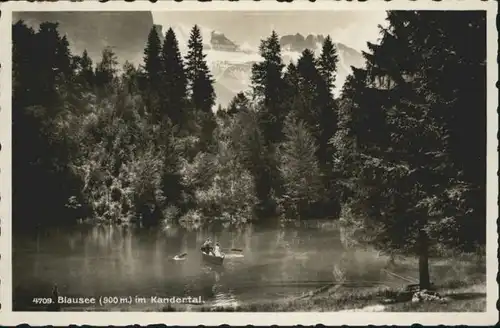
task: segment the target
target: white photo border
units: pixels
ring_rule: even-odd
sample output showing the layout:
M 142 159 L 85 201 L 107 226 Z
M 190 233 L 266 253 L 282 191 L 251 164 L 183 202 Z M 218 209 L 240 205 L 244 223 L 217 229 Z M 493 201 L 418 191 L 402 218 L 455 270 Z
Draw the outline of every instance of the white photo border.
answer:
M 0 140 L 0 306 L 0 322 L 4 325 L 17 325 L 23 323 L 34 325 L 121 325 L 138 324 L 143 325 L 160 323 L 183 326 L 207 325 L 212 326 L 224 324 L 233 325 L 317 325 L 409 325 L 413 324 L 432 325 L 493 325 L 498 322 L 496 303 L 498 299 L 498 285 L 496 281 L 498 262 L 497 254 L 498 246 L 497 224 L 498 214 L 498 139 L 498 91 L 496 85 L 498 78 L 498 33 L 496 29 L 497 3 L 493 1 L 470 1 L 446 0 L 438 2 L 429 0 L 411 1 L 392 1 L 372 0 L 365 2 L 329 1 L 313 2 L 297 0 L 291 3 L 282 3 L 275 1 L 255 1 L 243 0 L 238 2 L 216 1 L 208 2 L 186 1 L 181 2 L 163 1 L 152 3 L 145 1 L 128 2 L 114 1 L 103 3 L 96 1 L 70 2 L 9 2 L 0 4 Z M 12 24 L 12 12 L 17 11 L 226 11 L 270 11 L 355 10 L 483 10 L 487 12 L 487 215 L 487 299 L 486 312 L 468 313 L 431 313 L 413 312 L 399 313 L 377 312 L 317 312 L 240 313 L 170 312 L 162 313 L 148 312 L 57 312 L 12 312 L 12 238 L 11 234 L 12 218 L 11 198 L 12 186 L 11 172 L 12 146 L 11 136 L 12 48 L 11 32 Z

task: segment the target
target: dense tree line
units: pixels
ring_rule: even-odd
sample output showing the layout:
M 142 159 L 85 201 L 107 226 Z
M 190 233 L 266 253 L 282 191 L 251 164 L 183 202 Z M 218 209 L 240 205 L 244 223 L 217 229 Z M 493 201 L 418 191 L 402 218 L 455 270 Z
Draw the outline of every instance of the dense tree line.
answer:
M 20 21 L 13 25 L 13 125 L 14 209 L 15 223 L 41 224 L 55 220 L 70 222 L 80 217 L 109 222 L 140 222 L 151 226 L 165 221 L 178 221 L 193 224 L 216 221 L 235 223 L 328 218 L 337 219 L 357 239 L 372 243 L 385 250 L 413 252 L 421 256 L 421 284 L 429 285 L 428 257 L 434 245 L 452 245 L 470 249 L 485 242 L 486 77 L 485 54 L 485 15 L 479 12 L 388 12 L 388 28 L 381 28 L 381 42 L 369 45 L 365 69 L 354 68 L 339 96 L 333 94 L 338 60 L 337 48 L 330 37 L 325 38 L 319 55 L 306 48 L 297 62 L 283 63 L 278 35 L 274 32 L 260 43 L 262 61 L 253 65 L 251 89 L 237 95 L 227 108 L 221 108 L 214 114 L 215 96 L 212 77 L 205 59 L 200 28 L 193 26 L 188 44 L 188 52 L 182 57 L 174 31 L 169 28 L 162 44 L 154 27 L 147 38 L 143 65 L 138 68 L 127 62 L 121 68 L 112 49 L 104 49 L 100 61 L 94 64 L 86 52 L 80 55 L 71 54 L 67 39 L 58 33 L 56 24 L 44 22 L 36 32 Z

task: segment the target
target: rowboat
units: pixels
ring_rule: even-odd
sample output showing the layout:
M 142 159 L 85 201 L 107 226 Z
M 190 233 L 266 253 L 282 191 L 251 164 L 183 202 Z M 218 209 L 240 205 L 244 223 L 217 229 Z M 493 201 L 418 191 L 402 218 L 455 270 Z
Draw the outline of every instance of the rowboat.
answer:
M 215 255 L 210 255 L 206 253 L 202 252 L 202 257 L 204 261 L 214 264 L 221 265 L 223 264 L 224 256 L 224 254 L 222 254 L 222 257 L 214 256 Z

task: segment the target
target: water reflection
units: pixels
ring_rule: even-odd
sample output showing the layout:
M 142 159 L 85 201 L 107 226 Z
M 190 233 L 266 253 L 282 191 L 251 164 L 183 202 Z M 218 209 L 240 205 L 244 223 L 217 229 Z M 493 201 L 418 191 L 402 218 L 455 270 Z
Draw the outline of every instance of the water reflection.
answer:
M 162 229 L 149 229 L 130 226 L 121 227 L 102 225 L 93 227 L 81 225 L 70 230 L 57 229 L 39 232 L 35 234 L 14 235 L 14 271 L 15 307 L 19 310 L 33 310 L 30 300 L 50 293 L 53 284 L 58 283 L 60 295 L 77 297 L 86 296 L 132 296 L 139 295 L 147 297 L 158 295 L 163 297 L 180 296 L 201 296 L 207 302 L 218 305 L 225 305 L 267 298 L 278 298 L 308 290 L 314 285 L 333 280 L 334 265 L 344 252 L 337 232 L 314 228 L 272 229 L 256 229 L 252 226 L 236 229 L 209 229 L 189 231 L 173 225 Z M 205 263 L 199 251 L 200 244 L 208 237 L 220 242 L 226 257 L 222 266 Z M 186 259 L 174 262 L 173 256 L 187 252 Z

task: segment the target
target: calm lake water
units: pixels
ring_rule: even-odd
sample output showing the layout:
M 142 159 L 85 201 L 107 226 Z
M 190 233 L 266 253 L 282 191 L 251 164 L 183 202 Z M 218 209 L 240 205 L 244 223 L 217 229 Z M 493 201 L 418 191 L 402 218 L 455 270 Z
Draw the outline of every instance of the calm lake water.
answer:
M 342 246 L 339 231 L 312 224 L 312 227 L 276 228 L 261 228 L 249 226 L 239 229 L 226 229 L 189 231 L 179 227 L 171 227 L 163 230 L 112 226 L 80 226 L 63 229 L 40 230 L 32 233 L 14 234 L 13 257 L 13 296 L 14 310 L 26 311 L 45 310 L 44 306 L 33 304 L 33 297 L 50 297 L 53 285 L 57 284 L 60 296 L 84 297 L 115 296 L 119 297 L 138 296 L 149 298 L 153 296 L 167 297 L 178 296 L 201 297 L 208 305 L 222 305 L 278 299 L 301 294 L 341 279 L 369 284 L 381 280 L 380 270 L 369 263 L 370 256 Z M 208 264 L 204 262 L 199 251 L 200 244 L 208 237 L 219 242 L 227 256 L 222 266 Z M 161 306 L 148 303 L 114 306 L 132 310 L 145 309 L 158 310 Z M 72 310 L 107 310 L 103 306 L 91 307 L 80 305 Z M 182 261 L 171 260 L 175 255 L 186 252 L 188 256 Z M 241 252 L 229 250 L 237 247 Z

